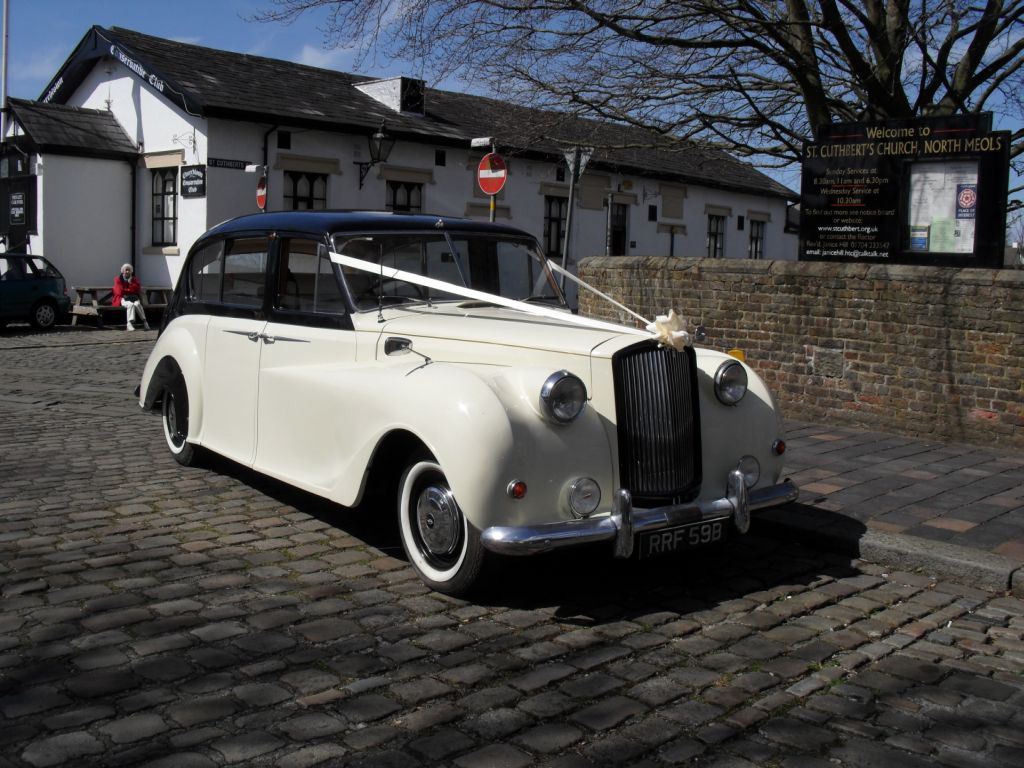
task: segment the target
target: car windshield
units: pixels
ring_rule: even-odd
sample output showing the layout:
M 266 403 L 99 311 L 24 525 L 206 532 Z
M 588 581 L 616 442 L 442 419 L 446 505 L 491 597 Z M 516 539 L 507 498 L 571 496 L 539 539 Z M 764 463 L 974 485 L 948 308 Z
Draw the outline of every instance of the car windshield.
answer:
M 334 235 L 334 248 L 340 254 L 514 300 L 549 302 L 554 305 L 564 304 L 554 276 L 548 268 L 543 252 L 532 239 L 474 233 L 379 234 L 371 235 L 346 233 Z M 384 303 L 431 301 L 467 301 L 455 294 L 345 266 L 342 270 L 358 309 L 373 309 Z

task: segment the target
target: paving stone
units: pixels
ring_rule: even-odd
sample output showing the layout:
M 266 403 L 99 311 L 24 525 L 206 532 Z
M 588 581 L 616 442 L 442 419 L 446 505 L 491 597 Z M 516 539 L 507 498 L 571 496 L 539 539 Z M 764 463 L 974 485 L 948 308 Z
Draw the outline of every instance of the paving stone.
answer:
M 484 712 L 469 720 L 464 722 L 464 727 L 478 734 L 488 740 L 499 740 L 519 731 L 533 723 L 533 718 L 521 710 L 504 707 L 499 707 Z
M 71 700 L 54 687 L 50 686 L 40 686 L 26 689 L 18 693 L 0 698 L 0 710 L 6 718 L 13 719 L 50 710 L 68 704 Z
M 226 696 L 211 696 L 213 697 L 196 698 L 181 702 L 167 709 L 167 715 L 179 725 L 187 727 L 214 720 L 221 720 L 228 717 L 236 712 L 238 708 L 232 699 Z
M 954 674 L 942 682 L 941 686 L 946 690 L 996 701 L 1006 701 L 1020 689 L 983 677 L 960 674 Z
M 454 728 L 444 728 L 427 737 L 416 739 L 408 743 L 408 750 L 434 764 L 450 756 L 467 750 L 474 746 L 476 742 Z
M 84 731 L 79 731 L 70 733 L 58 735 L 29 744 L 21 755 L 21 759 L 34 766 L 42 767 L 62 764 L 69 761 L 74 761 L 87 756 L 99 754 L 105 750 L 103 744 L 92 735 Z
M 310 766 L 325 764 L 332 765 L 337 763 L 348 751 L 342 745 L 330 743 L 321 743 L 302 747 L 276 758 L 276 765 L 280 768 L 306 768 Z
M 134 742 L 149 738 L 168 730 L 168 726 L 162 718 L 155 714 L 136 714 L 119 720 L 115 720 L 101 727 L 99 731 L 105 734 L 114 742 L 119 744 Z
M 284 721 L 279 726 L 280 730 L 285 733 L 292 739 L 298 741 L 305 741 L 327 737 L 346 729 L 345 721 L 324 713 L 316 712 L 297 716 Z
M 509 745 L 491 745 L 454 760 L 454 764 L 460 768 L 520 768 L 532 764 L 532 758 L 527 754 Z
M 581 740 L 584 735 L 584 731 L 566 723 L 550 723 L 540 725 L 525 731 L 515 737 L 515 741 L 533 752 L 548 753 L 559 751 Z
M 785 746 L 804 750 L 817 751 L 837 741 L 837 737 L 826 730 L 788 717 L 781 717 L 762 722 L 759 726 L 759 733 L 771 740 Z
M 144 764 L 142 768 L 214 768 L 218 764 L 207 756 L 197 752 L 176 752 L 175 754 L 159 758 Z
M 640 703 L 632 699 L 620 695 L 608 698 L 574 713 L 571 719 L 593 730 L 599 731 L 614 727 L 629 718 L 645 711 L 645 707 Z
M 271 734 L 256 731 L 228 737 L 211 743 L 211 747 L 223 756 L 224 760 L 230 763 L 248 761 L 272 751 L 281 746 L 284 742 Z
M 373 694 L 368 694 L 340 702 L 336 710 L 352 723 L 360 723 L 369 722 L 380 719 L 401 710 L 401 705 L 391 699 L 381 695 Z
M 112 671 L 101 670 L 87 672 L 68 679 L 66 684 L 69 691 L 80 697 L 87 698 L 95 698 L 104 697 L 130 689 L 140 684 L 139 679 L 129 672 L 116 670 Z

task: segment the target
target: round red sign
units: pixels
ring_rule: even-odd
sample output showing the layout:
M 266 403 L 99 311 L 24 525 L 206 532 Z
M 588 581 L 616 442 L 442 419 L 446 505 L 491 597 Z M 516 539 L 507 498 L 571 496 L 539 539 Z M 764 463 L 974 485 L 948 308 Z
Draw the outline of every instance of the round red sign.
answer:
M 258 182 L 256 192 L 256 201 L 260 211 L 265 210 L 266 205 L 267 185 L 267 180 L 265 176 L 261 176 Z
M 504 159 L 496 153 L 489 153 L 482 158 L 479 164 L 477 173 L 479 187 L 486 195 L 496 195 L 502 190 L 507 178 L 507 169 Z

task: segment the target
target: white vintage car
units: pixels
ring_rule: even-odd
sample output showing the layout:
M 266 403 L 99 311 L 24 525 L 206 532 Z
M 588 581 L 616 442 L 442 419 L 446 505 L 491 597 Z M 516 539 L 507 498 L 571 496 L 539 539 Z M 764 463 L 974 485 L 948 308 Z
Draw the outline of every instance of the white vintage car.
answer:
M 199 240 L 189 254 L 140 385 L 140 406 L 161 411 L 166 443 L 177 461 L 188 466 L 209 450 L 342 505 L 355 506 L 371 488 L 388 488 L 396 506 L 404 550 L 426 585 L 443 592 L 462 595 L 477 582 L 486 557 L 528 554 L 604 540 L 615 557 L 649 557 L 747 532 L 751 511 L 792 501 L 798 490 L 781 476 L 784 447 L 779 413 L 764 383 L 741 361 L 714 350 L 694 348 L 678 324 L 644 330 L 578 317 L 566 308 L 554 269 L 533 237 L 507 226 L 428 216 L 310 211 L 246 216 L 217 226 Z

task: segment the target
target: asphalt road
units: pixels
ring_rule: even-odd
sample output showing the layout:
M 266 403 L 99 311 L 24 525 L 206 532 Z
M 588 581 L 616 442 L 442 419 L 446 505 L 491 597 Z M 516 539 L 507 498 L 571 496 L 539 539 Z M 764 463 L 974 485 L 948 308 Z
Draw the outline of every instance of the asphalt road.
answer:
M 202 469 L 181 469 L 165 451 L 158 418 L 139 412 L 131 395 L 155 334 L 79 330 L 37 335 L 8 328 L 0 339 L 0 766 L 450 765 L 462 768 L 539 765 L 896 766 L 1024 766 L 1024 602 L 1013 596 L 835 555 L 783 540 L 750 536 L 721 548 L 650 563 L 612 562 L 599 550 L 507 563 L 491 591 L 472 603 L 427 592 L 403 558 L 390 508 L 375 504 L 348 511 L 219 459 Z

